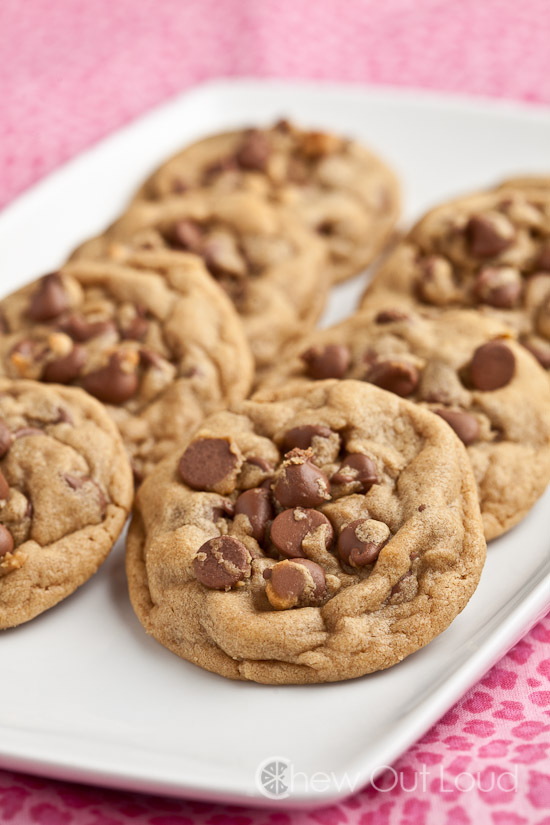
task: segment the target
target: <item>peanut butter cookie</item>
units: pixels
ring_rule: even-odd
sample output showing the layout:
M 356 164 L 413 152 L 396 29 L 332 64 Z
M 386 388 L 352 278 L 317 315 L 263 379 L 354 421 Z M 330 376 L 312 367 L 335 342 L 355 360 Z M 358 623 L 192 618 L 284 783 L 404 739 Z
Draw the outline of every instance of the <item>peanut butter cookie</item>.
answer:
M 486 553 L 475 483 L 464 446 L 441 418 L 390 393 L 358 381 L 325 381 L 304 387 L 298 396 L 291 387 L 210 417 L 181 451 L 162 462 L 141 486 L 127 544 L 127 567 L 132 603 L 144 628 L 166 647 L 187 660 L 230 678 L 268 683 L 308 683 L 344 680 L 389 667 L 429 642 L 448 625 L 464 607 L 477 586 Z

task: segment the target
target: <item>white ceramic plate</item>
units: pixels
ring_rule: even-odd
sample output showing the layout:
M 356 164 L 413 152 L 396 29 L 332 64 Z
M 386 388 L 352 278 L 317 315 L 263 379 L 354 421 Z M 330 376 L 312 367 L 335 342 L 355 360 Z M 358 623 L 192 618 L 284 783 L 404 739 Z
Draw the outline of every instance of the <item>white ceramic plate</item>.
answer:
M 480 586 L 466 609 L 441 637 L 391 670 L 342 684 L 283 688 L 229 682 L 180 660 L 145 635 L 131 609 L 127 595 L 121 545 L 97 575 L 70 599 L 27 625 L 0 634 L 0 657 L 4 700 L 0 704 L 0 765 L 55 777 L 194 798 L 275 805 L 265 794 L 279 792 L 278 803 L 290 807 L 322 805 L 358 789 L 398 756 L 451 706 L 550 606 L 549 493 L 518 528 L 492 545 Z M 289 115 L 303 124 L 337 130 L 364 139 L 383 154 L 402 175 L 406 193 L 406 218 L 412 218 L 437 200 L 490 183 L 506 175 L 550 170 L 550 117 L 544 111 L 483 101 L 449 100 L 426 94 L 332 86 L 233 81 L 209 84 L 171 102 L 105 141 L 35 187 L 0 216 L 0 292 L 5 292 L 58 265 L 75 244 L 99 230 L 117 215 L 142 178 L 173 150 L 210 131 Z M 351 311 L 364 282 L 362 278 L 336 289 L 325 320 L 335 320 Z M 279 757 L 279 765 L 258 773 L 258 767 Z M 279 769 L 281 784 L 269 781 Z

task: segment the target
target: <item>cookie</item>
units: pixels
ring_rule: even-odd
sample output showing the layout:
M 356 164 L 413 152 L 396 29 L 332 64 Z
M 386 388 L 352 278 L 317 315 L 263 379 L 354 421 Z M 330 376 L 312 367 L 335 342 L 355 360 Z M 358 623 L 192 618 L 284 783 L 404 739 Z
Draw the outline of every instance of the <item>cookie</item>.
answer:
M 538 359 L 546 369 L 550 369 L 550 189 L 530 187 L 496 189 L 455 200 L 437 207 L 423 217 L 389 256 L 365 294 L 364 303 L 368 306 L 369 297 L 380 291 L 389 291 L 408 296 L 412 302 L 437 307 L 474 307 L 482 314 L 496 317 L 515 330 L 521 341 Z
M 114 424 L 100 403 L 79 389 L 44 385 L 33 381 L 0 379 L 0 629 L 14 627 L 33 618 L 67 597 L 92 576 L 107 556 L 123 528 L 133 497 L 132 474 L 121 439 Z
M 201 188 L 214 189 L 218 192 L 241 190 L 256 192 L 274 202 L 286 204 L 322 239 L 328 250 L 332 282 L 345 280 L 364 269 L 384 246 L 394 228 L 400 212 L 400 188 L 395 175 L 380 158 L 356 141 L 320 131 L 304 131 L 284 120 L 270 128 L 241 130 L 211 136 L 189 146 L 162 165 L 146 182 L 138 194 L 139 199 L 157 200 Z
M 486 538 L 491 539 L 507 531 L 522 519 L 544 491 L 550 479 L 550 384 L 545 373 L 528 352 L 511 338 L 507 328 L 498 322 L 467 310 L 415 311 L 397 297 L 377 295 L 372 307 L 329 329 L 316 331 L 306 338 L 301 347 L 281 360 L 281 366 L 266 383 L 268 387 L 289 386 L 297 388 L 325 378 L 354 379 L 366 381 L 416 403 L 437 414 L 447 422 L 466 446 L 477 484 Z
M 259 196 L 243 192 L 223 195 L 214 191 L 149 203 L 137 203 L 103 235 L 84 244 L 73 255 L 74 259 L 109 259 L 122 262 L 139 249 L 172 249 L 176 255 L 190 252 L 201 256 L 211 274 L 230 296 L 242 321 L 258 370 L 268 368 L 276 359 L 281 347 L 297 339 L 313 325 L 323 310 L 329 287 L 324 249 L 321 243 L 286 210 L 269 205 Z
M 327 381 L 304 388 L 299 396 L 290 388 L 271 393 L 262 402 L 248 401 L 209 418 L 181 451 L 162 462 L 140 488 L 127 543 L 127 568 L 132 604 L 146 631 L 182 658 L 230 678 L 277 684 L 339 681 L 387 668 L 428 643 L 449 624 L 464 607 L 477 586 L 486 553 L 475 483 L 464 447 L 441 418 L 377 387 L 356 381 Z
M 240 321 L 225 293 L 212 281 L 198 257 L 161 250 L 129 254 L 124 265 L 112 261 L 100 262 L 84 260 L 70 264 L 21 289 L 0 301 L 5 334 L 0 337 L 0 373 L 12 377 L 78 385 L 106 404 L 123 437 L 138 480 L 195 429 L 206 415 L 248 395 L 254 366 Z

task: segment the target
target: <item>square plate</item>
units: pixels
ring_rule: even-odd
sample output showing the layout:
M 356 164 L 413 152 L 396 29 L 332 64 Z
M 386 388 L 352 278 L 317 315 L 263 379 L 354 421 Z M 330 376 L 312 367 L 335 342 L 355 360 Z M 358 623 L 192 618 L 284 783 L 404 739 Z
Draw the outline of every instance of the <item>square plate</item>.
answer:
M 346 796 L 369 781 L 434 723 L 550 606 L 550 560 L 548 530 L 548 492 L 521 525 L 491 545 L 480 586 L 465 610 L 440 637 L 390 670 L 345 683 L 319 686 L 272 687 L 226 681 L 176 658 L 142 631 L 127 598 L 121 542 L 99 573 L 73 596 L 26 626 L 0 633 L 0 658 L 10 700 L 0 703 L 0 765 L 54 777 L 193 798 L 272 806 L 314 807 Z M 305 125 L 347 133 L 368 142 L 394 165 L 404 181 L 407 220 L 439 200 L 492 183 L 505 175 L 549 171 L 550 118 L 545 111 L 510 104 L 443 98 L 423 93 L 279 82 L 230 81 L 211 83 L 168 103 L 100 144 L 30 190 L 0 216 L 0 291 L 4 293 L 60 264 L 74 245 L 102 228 L 119 213 L 142 178 L 173 150 L 211 131 L 288 116 Z M 364 276 L 336 288 L 324 320 L 333 322 L 351 312 L 364 285 Z

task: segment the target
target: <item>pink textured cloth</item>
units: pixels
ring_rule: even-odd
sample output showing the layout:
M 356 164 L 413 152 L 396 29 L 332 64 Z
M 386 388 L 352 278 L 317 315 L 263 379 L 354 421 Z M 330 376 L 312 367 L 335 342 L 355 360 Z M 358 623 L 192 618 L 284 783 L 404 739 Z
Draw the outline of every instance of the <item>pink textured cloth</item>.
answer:
M 0 204 L 4 204 L 47 172 L 140 113 L 190 85 L 210 77 L 245 75 L 311 78 L 413 86 L 550 103 L 550 0 L 362 0 L 344 3 L 339 0 L 74 0 L 1 0 L 0 13 Z M 339 825 L 434 824 L 550 825 L 550 617 L 546 618 L 520 643 L 378 782 L 379 789 L 367 789 L 341 804 L 309 813 L 261 812 L 85 788 L 0 771 L 0 822 L 52 825 L 191 825 Z

